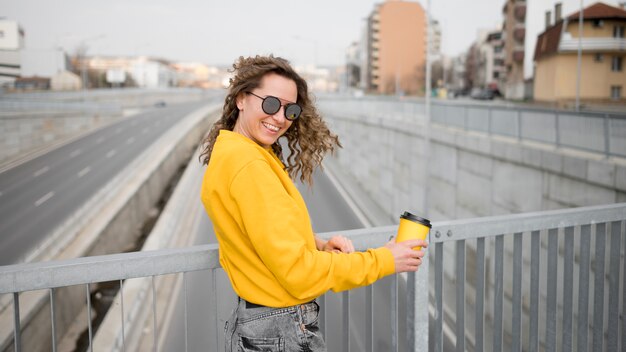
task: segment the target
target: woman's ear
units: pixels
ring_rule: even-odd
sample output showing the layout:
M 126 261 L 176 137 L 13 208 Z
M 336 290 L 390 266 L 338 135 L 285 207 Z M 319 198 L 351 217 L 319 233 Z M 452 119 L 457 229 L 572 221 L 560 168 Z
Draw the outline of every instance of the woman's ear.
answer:
M 239 111 L 243 110 L 244 105 L 244 101 L 245 93 L 242 92 L 238 94 L 236 98 L 236 104 Z

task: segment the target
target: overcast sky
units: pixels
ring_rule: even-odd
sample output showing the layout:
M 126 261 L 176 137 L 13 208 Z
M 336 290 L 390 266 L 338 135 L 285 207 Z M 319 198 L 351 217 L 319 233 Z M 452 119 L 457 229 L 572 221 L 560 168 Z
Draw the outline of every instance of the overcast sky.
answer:
M 152 55 L 172 60 L 197 61 L 209 64 L 229 65 L 240 55 L 273 54 L 287 58 L 295 64 L 343 65 L 345 50 L 350 43 L 359 39 L 364 20 L 380 0 L 325 0 L 305 1 L 271 0 L 256 1 L 232 0 L 168 0 L 110 0 L 104 1 L 82 0 L 0 0 L 0 15 L 18 21 L 25 32 L 26 48 L 39 49 L 62 47 L 72 55 L 80 41 L 87 43 L 89 55 Z M 504 0 L 431 0 L 432 15 L 442 26 L 442 50 L 444 54 L 453 56 L 464 52 L 475 39 L 479 28 L 497 28 L 501 26 Z M 553 9 L 555 0 L 527 0 L 527 59 L 532 58 L 536 37 L 544 28 L 544 12 Z M 562 0 L 564 16 L 577 11 L 581 0 Z M 526 60 L 526 76 L 532 73 L 532 61 Z M 604 0 L 606 4 L 617 5 L 618 0 Z M 585 7 L 596 1 L 584 0 Z M 427 0 L 419 0 L 421 4 L 425 7 Z

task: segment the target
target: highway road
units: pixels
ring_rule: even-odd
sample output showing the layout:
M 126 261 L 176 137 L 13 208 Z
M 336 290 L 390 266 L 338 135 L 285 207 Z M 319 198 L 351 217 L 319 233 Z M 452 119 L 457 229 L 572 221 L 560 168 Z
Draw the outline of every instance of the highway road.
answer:
M 0 265 L 17 263 L 42 241 L 45 237 L 83 204 L 88 199 L 156 140 L 185 116 L 210 101 L 186 103 L 159 108 L 152 108 L 89 134 L 18 166 L 0 173 Z

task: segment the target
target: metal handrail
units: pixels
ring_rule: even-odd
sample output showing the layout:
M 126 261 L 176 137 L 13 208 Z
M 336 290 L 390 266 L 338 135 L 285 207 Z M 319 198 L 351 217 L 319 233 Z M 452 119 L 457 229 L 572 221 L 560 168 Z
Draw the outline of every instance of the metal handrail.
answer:
M 490 318 L 494 350 L 502 349 L 505 334 L 509 334 L 516 349 L 523 344 L 522 337 L 522 273 L 531 273 L 531 285 L 530 334 L 528 338 L 532 347 L 556 348 L 557 324 L 558 312 L 563 311 L 563 343 L 573 343 L 571 328 L 577 319 L 573 316 L 572 275 L 574 265 L 578 265 L 580 273 L 578 305 L 586 308 L 591 300 L 585 293 L 594 280 L 593 311 L 593 327 L 588 329 L 590 322 L 585 310 L 578 310 L 579 343 L 587 343 L 587 335 L 580 331 L 592 329 L 593 346 L 616 348 L 620 345 L 622 331 L 617 328 L 617 309 L 608 312 L 609 332 L 605 338 L 603 329 L 605 288 L 609 291 L 609 304 L 619 305 L 619 283 L 626 270 L 620 262 L 620 250 L 626 242 L 623 228 L 626 221 L 626 203 L 579 208 L 439 222 L 434 222 L 431 232 L 429 255 L 435 265 L 425 265 L 426 269 L 418 273 L 422 280 L 409 275 L 407 282 L 407 324 L 398 324 L 398 291 L 392 292 L 392 330 L 395 335 L 394 346 L 398 348 L 398 335 L 401 328 L 407 339 L 407 346 L 417 350 L 417 341 L 428 344 L 428 336 L 418 328 L 416 313 L 428 306 L 427 299 L 419 285 L 429 285 L 434 298 L 434 341 L 430 342 L 436 351 L 443 351 L 445 316 L 453 316 L 457 347 L 464 349 L 466 341 L 481 350 L 484 345 L 485 320 Z M 74 285 L 87 285 L 98 282 L 120 281 L 131 278 L 149 277 L 219 268 L 218 245 L 202 245 L 192 247 L 88 257 L 58 261 L 0 266 L 0 294 L 14 294 L 15 326 L 19 332 L 19 293 L 32 290 L 50 289 L 51 305 L 56 288 Z M 380 246 L 396 231 L 396 225 L 340 232 L 352 239 L 357 250 Z M 515 243 L 512 258 L 512 298 L 503 294 L 504 276 L 505 238 L 511 238 Z M 473 286 L 476 292 L 474 332 L 470 334 L 465 324 L 466 300 L 466 286 Z M 485 240 L 495 239 L 495 274 L 493 278 L 485 277 L 486 259 Z M 444 287 L 449 269 L 454 272 L 455 310 L 445 308 Z M 466 281 L 468 249 L 475 240 L 476 253 L 475 282 Z M 513 303 L 512 331 L 504 330 L 503 298 Z M 522 245 L 524 233 L 532 236 L 530 243 L 531 262 L 529 270 L 524 270 Z M 539 253 L 542 247 L 540 233 L 547 237 L 547 273 L 539 272 Z M 605 280 L 604 259 L 608 228 L 610 248 L 608 280 Z M 544 297 L 540 290 L 540 275 L 546 275 L 546 295 L 544 308 L 540 313 L 539 304 Z M 444 251 L 444 246 L 453 245 L 456 258 L 451 262 L 452 268 L 445 265 L 449 251 Z M 557 298 L 557 281 L 563 283 L 565 305 L 559 305 Z M 574 227 L 580 228 L 579 252 L 574 253 Z M 558 277 L 557 263 L 561 255 L 565 264 L 564 277 Z M 546 314 L 545 332 L 539 330 L 539 314 Z M 565 248 L 559 252 L 559 234 L 564 234 Z M 595 251 L 590 255 L 590 240 L 592 233 L 597 237 L 594 241 Z M 493 312 L 489 313 L 484 296 L 493 301 Z M 603 266 L 590 267 L 589 262 L 595 257 Z M 349 295 L 344 294 L 344 304 L 349 304 Z M 16 333 L 15 346 L 19 346 L 19 333 Z M 351 314 L 345 306 L 343 314 Z M 344 316 L 344 326 L 350 320 Z M 373 350 L 373 340 L 368 345 Z M 350 344 L 347 337 L 344 344 Z

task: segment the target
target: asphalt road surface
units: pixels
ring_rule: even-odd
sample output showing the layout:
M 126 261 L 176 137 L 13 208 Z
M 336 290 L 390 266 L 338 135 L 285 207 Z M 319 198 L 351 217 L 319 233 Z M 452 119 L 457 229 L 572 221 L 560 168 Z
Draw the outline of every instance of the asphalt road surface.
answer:
M 18 262 L 97 191 L 122 170 L 156 140 L 185 116 L 208 102 L 202 101 L 151 109 L 103 128 L 43 155 L 6 171 L 0 173 L 0 266 Z

